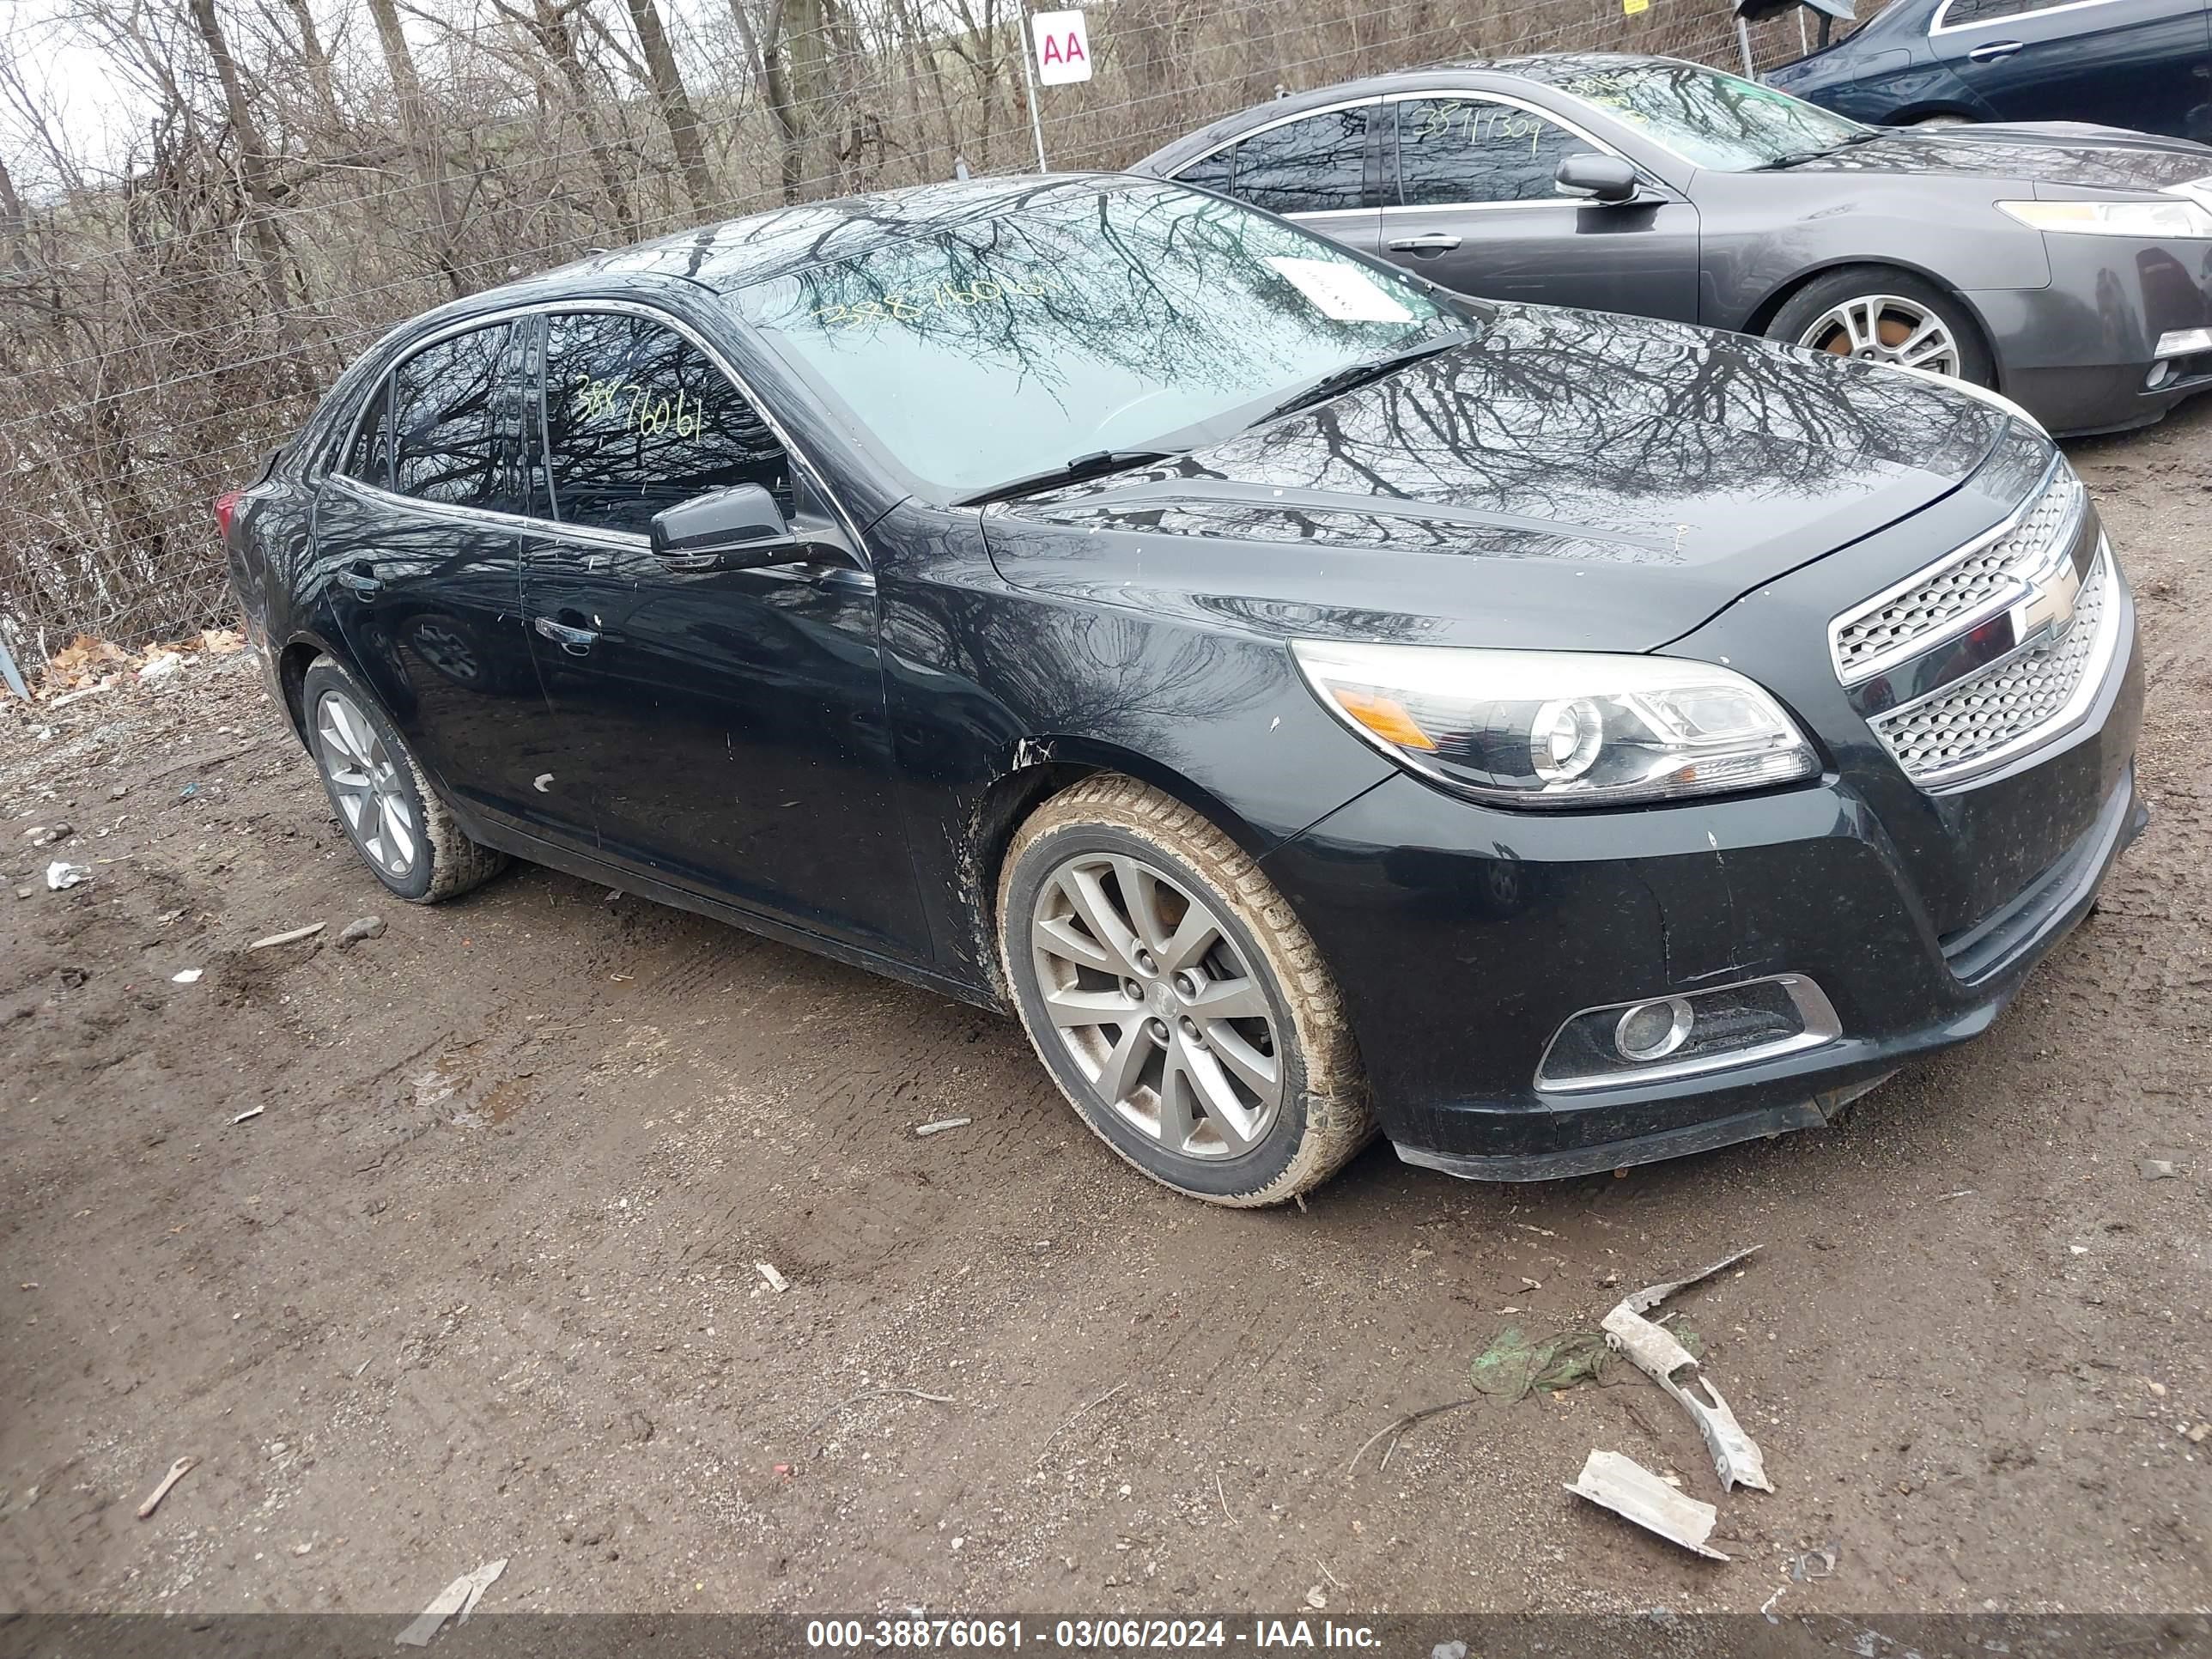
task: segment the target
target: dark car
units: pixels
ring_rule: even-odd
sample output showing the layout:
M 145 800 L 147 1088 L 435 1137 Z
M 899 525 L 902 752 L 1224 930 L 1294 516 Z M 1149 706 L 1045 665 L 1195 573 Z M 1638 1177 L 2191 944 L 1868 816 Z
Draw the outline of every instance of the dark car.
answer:
M 2081 122 L 2212 141 L 2212 12 L 2203 0 L 1893 0 L 1845 39 L 1765 75 L 1768 83 L 1858 120 L 1883 125 L 1971 121 Z
M 2113 131 L 2019 127 L 1902 133 L 1862 125 L 1754 82 L 1674 59 L 1587 54 L 1441 66 L 1328 88 L 1254 107 L 1164 147 L 1134 169 L 1231 194 L 1468 295 L 1626 312 L 1750 332 L 1820 349 L 1955 375 L 2002 391 L 2056 432 L 2111 429 L 2156 420 L 2181 398 L 2212 385 L 2212 148 Z
M 1185 1193 L 1232 1205 L 1280 1200 L 1325 1178 L 1379 1127 L 1407 1160 L 1494 1180 L 1597 1170 L 1816 1123 L 1905 1062 L 1979 1033 L 2093 898 L 2141 817 L 2131 769 L 2142 688 L 2131 599 L 2079 481 L 2045 435 L 1995 402 L 1923 377 L 1671 323 L 1457 300 L 1267 215 L 1154 179 L 1073 177 L 926 188 L 710 226 L 441 307 L 370 351 L 258 483 L 220 503 L 234 577 L 276 691 L 370 869 L 402 899 L 449 898 L 516 856 L 577 872 L 1017 1016 L 1085 1122 L 1139 1170 Z

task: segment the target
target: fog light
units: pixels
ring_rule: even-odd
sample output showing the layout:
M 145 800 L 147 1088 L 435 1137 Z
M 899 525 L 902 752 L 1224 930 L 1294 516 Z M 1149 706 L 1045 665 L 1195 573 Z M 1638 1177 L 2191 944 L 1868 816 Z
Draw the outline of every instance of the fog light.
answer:
M 2154 349 L 2154 356 L 2162 358 L 2212 351 L 2212 327 L 2167 331 L 2160 336 Z
M 2156 390 L 2163 386 L 2173 376 L 2173 368 L 2171 362 L 2162 358 L 2151 364 L 2146 378 L 2145 386 L 2147 390 Z
M 1585 1009 L 1571 1016 L 1555 1032 L 1537 1069 L 1536 1087 L 1546 1091 L 1638 1086 L 1775 1058 L 1835 1041 L 1842 1030 L 1833 1007 L 1814 982 L 1802 975 L 1785 974 L 1730 985 Z
M 1635 1005 L 1621 1014 L 1613 1035 L 1616 1050 L 1626 1060 L 1640 1063 L 1662 1059 L 1679 1049 L 1690 1036 L 1694 1018 L 1689 1003 L 1680 997 Z

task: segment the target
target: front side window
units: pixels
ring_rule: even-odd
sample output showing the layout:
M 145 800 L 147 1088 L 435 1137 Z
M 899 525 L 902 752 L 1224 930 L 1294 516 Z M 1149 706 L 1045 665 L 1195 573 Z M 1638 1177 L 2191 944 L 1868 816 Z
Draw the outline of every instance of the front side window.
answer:
M 1400 201 L 1406 205 L 1440 205 L 1559 199 L 1555 176 L 1559 161 L 1567 155 L 1591 151 L 1592 146 L 1553 120 L 1516 106 L 1480 100 L 1440 98 L 1405 100 L 1396 107 Z
M 981 493 L 1103 451 L 1187 447 L 1243 431 L 1322 374 L 1462 337 L 1463 320 L 1411 283 L 1297 227 L 1168 182 L 1098 185 L 1043 184 L 1008 210 L 882 242 L 861 254 L 755 283 L 731 297 L 769 343 L 868 433 L 892 461 L 949 500 Z
M 516 435 L 512 422 L 514 370 L 506 353 L 511 329 L 504 322 L 436 342 L 401 363 L 394 374 L 392 408 L 393 487 L 401 494 L 433 502 L 496 511 L 520 510 L 519 478 L 512 464 Z
M 341 471 L 347 476 L 384 489 L 391 487 L 391 461 L 387 421 L 391 382 L 387 376 L 378 380 L 358 412 L 354 437 Z
M 1687 64 L 1661 62 L 1615 65 L 1567 75 L 1553 83 L 1561 90 L 1623 122 L 1694 166 L 1717 171 L 1746 172 L 1825 153 L 1877 137 L 1876 131 L 1772 88 L 1729 74 Z
M 1366 149 L 1371 106 L 1323 112 L 1267 130 L 1234 146 L 1230 192 L 1267 211 L 1285 214 L 1352 210 L 1364 206 Z
M 2064 0 L 1949 0 L 1949 3 L 1942 9 L 1935 19 L 1934 30 L 1938 32 L 2018 16 L 2067 2 Z
M 659 511 L 720 487 L 752 482 L 768 489 L 787 514 L 793 506 L 789 457 L 757 410 L 702 349 L 665 325 L 630 313 L 571 312 L 549 318 L 544 373 L 546 470 L 555 514 L 563 522 L 644 534 Z

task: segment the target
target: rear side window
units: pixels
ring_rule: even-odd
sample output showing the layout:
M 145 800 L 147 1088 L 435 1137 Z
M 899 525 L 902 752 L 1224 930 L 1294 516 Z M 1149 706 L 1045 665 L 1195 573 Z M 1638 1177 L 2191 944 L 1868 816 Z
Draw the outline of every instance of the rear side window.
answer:
M 1364 185 L 1366 147 L 1372 108 L 1362 106 L 1321 113 L 1265 131 L 1233 147 L 1231 193 L 1255 206 L 1282 214 L 1353 210 L 1366 204 Z
M 1176 176 L 1181 182 L 1225 194 L 1232 192 L 1232 163 L 1236 149 L 1232 146 L 1219 150 L 1182 169 Z
M 512 424 L 514 366 L 508 361 L 509 325 L 502 323 L 438 342 L 404 361 L 394 373 L 391 417 L 393 437 L 393 488 L 404 495 L 440 503 L 503 512 L 521 511 L 520 471 L 514 464 L 518 435 Z
M 1515 106 L 1474 100 L 1424 99 L 1401 102 L 1396 113 L 1400 200 L 1405 205 L 1441 205 L 1542 200 L 1558 198 L 1555 176 L 1559 162 L 1567 155 L 1592 151 L 1593 146 L 1547 118 Z
M 544 374 L 546 464 L 556 516 L 564 522 L 643 534 L 657 512 L 717 488 L 750 482 L 768 489 L 787 514 L 792 509 L 791 469 L 787 455 L 761 416 L 703 350 L 672 328 L 631 313 L 558 313 L 550 319 Z

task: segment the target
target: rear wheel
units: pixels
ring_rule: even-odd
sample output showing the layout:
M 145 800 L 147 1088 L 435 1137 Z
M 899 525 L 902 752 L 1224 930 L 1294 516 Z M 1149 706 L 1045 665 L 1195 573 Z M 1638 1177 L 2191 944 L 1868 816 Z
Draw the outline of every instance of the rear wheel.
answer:
M 1765 331 L 1766 336 L 1833 355 L 1913 368 L 1989 386 L 1994 383 L 1993 363 L 1975 321 L 1959 302 L 1922 278 L 1889 266 L 1856 266 L 1830 272 L 1805 285 L 1781 307 Z
M 307 671 L 301 690 L 309 748 L 340 823 L 362 860 L 391 892 L 410 902 L 432 904 L 480 885 L 506 866 L 507 856 L 469 840 L 429 784 L 391 723 L 356 682 L 328 658 L 319 658 Z
M 1086 1125 L 1127 1162 L 1174 1190 L 1217 1204 L 1250 1206 L 1285 1201 L 1326 1181 L 1373 1133 L 1365 1085 L 1336 988 L 1314 941 L 1253 860 L 1204 817 L 1127 777 L 1087 780 L 1046 804 L 1018 831 L 1001 872 L 998 915 L 1002 961 L 1018 1012 L 1041 1059 Z

